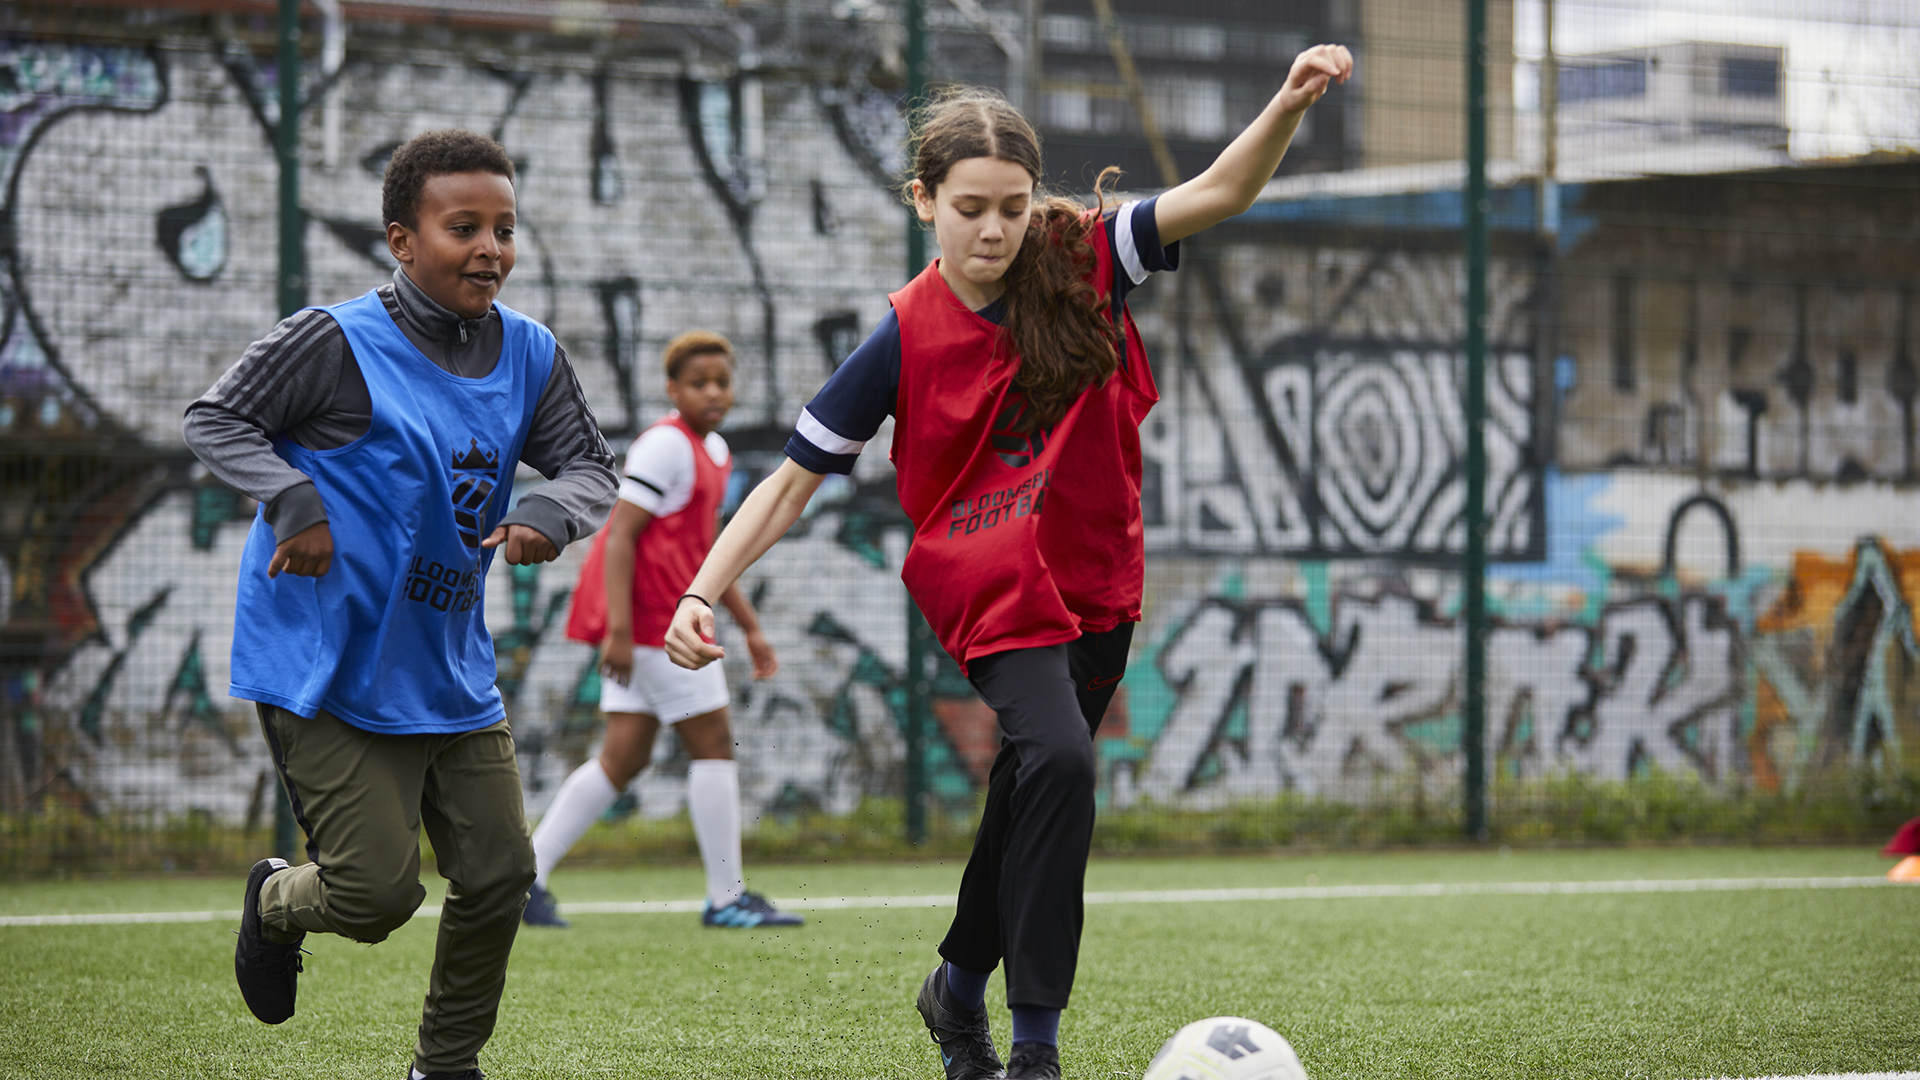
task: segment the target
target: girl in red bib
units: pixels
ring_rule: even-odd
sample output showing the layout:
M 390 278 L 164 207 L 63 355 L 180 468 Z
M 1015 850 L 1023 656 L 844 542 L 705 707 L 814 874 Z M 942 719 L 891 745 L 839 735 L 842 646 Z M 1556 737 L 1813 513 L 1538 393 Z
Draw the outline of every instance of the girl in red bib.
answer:
M 675 603 L 712 546 L 731 468 L 729 447 L 717 430 L 735 400 L 733 347 L 724 335 L 692 330 L 674 337 L 663 354 L 667 395 L 676 408 L 636 439 L 629 450 L 614 512 L 588 551 L 566 628 L 568 638 L 598 647 L 601 673 L 600 705 L 608 723 L 599 757 L 583 763 L 564 781 L 532 836 L 537 874 L 522 918 L 531 925 L 565 927 L 547 883 L 556 864 L 649 762 L 661 724 L 673 725 L 690 756 L 686 800 L 708 880 L 704 925 L 733 929 L 796 925 L 803 920 L 745 889 L 742 873 L 739 785 L 729 718 L 728 687 L 718 665 L 695 671 L 672 664 L 661 649 Z M 721 594 L 747 639 L 755 678 L 769 678 L 777 669 L 777 658 L 761 632 L 753 606 L 737 587 Z
M 1272 102 L 1204 173 L 1151 199 L 1110 210 L 1041 195 L 1038 138 L 1020 115 L 992 92 L 965 89 L 940 98 L 917 119 L 909 197 L 921 220 L 933 226 L 942 256 L 891 298 L 892 311 L 801 413 L 783 465 L 752 492 L 678 602 L 664 647 L 673 661 L 694 668 L 725 655 L 713 642 L 711 604 L 793 524 L 827 473 L 845 473 L 888 414 L 896 419 L 891 450 L 901 502 L 916 531 L 901 576 L 940 640 L 996 714 L 1004 742 L 990 773 L 985 809 L 938 966 L 922 985 L 917 1003 L 951 1080 L 1059 1077 L 1058 1020 L 1071 991 L 1081 930 L 1084 875 L 1094 817 L 1096 772 L 1093 733 L 1122 675 L 1143 587 L 1140 423 L 1158 396 L 1124 299 L 1151 271 L 1177 268 L 1177 241 L 1248 210 L 1272 176 L 1305 111 L 1353 68 L 1348 49 L 1323 44 L 1300 54 Z M 1004 960 L 1013 1047 L 1005 1068 L 989 1037 L 984 995 L 988 975 Z

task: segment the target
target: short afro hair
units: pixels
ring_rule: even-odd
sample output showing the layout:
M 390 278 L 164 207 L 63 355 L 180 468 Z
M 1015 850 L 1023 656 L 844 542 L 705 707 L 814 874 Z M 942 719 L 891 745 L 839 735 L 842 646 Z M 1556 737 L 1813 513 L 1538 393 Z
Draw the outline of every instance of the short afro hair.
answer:
M 475 172 L 486 172 L 504 176 L 511 184 L 516 179 L 513 163 L 499 143 L 488 137 L 465 130 L 447 129 L 422 133 L 397 148 L 389 159 L 383 178 L 382 203 L 383 226 L 398 223 L 409 229 L 417 229 L 417 214 L 425 183 L 431 176 Z
M 736 358 L 732 344 L 724 335 L 713 331 L 697 329 L 684 332 L 672 339 L 663 352 L 663 368 L 668 378 L 678 381 L 679 373 L 685 362 L 695 356 L 716 354 L 725 356 L 730 364 L 736 363 Z

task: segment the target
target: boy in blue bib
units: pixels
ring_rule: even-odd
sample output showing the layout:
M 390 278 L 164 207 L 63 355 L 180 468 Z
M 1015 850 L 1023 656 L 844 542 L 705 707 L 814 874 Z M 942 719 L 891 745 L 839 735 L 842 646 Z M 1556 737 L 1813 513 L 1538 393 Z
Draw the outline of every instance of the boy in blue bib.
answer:
M 422 134 L 393 153 L 383 181 L 383 214 L 397 269 L 392 283 L 345 303 L 295 313 L 253 346 L 186 415 L 186 440 L 217 477 L 261 502 L 240 566 L 230 694 L 253 702 L 307 843 L 308 864 L 261 860 L 248 879 L 234 969 L 245 1001 L 259 1020 L 278 1024 L 293 1016 L 302 940 L 316 930 L 374 943 L 408 920 L 426 896 L 419 878 L 418 833 L 424 824 L 448 887 L 412 1072 L 413 1080 L 479 1080 L 477 1056 L 493 1029 L 519 915 L 535 873 L 513 743 L 496 683 L 493 645 L 484 620 L 484 581 L 496 552 L 515 565 L 549 561 L 602 523 L 616 494 L 612 455 L 550 330 L 493 300 L 514 264 L 515 199 L 512 162 L 495 141 L 464 131 Z M 515 466 L 524 460 L 549 480 L 512 506 Z

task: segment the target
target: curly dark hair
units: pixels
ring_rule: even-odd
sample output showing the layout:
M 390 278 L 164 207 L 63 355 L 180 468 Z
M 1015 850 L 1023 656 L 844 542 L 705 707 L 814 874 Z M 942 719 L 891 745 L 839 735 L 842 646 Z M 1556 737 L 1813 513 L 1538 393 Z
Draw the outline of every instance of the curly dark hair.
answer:
M 489 172 L 506 177 L 510 183 L 516 179 L 513 163 L 499 143 L 486 136 L 458 129 L 424 132 L 397 148 L 390 157 L 383 176 L 382 203 L 383 226 L 398 223 L 409 229 L 417 229 L 417 213 L 425 183 L 431 176 L 472 172 Z

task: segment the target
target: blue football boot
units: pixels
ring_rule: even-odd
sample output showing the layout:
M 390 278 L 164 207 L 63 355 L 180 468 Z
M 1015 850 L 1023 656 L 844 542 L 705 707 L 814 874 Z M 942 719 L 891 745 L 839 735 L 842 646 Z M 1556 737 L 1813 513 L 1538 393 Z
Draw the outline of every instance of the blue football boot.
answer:
M 762 895 L 747 891 L 725 906 L 716 909 L 709 899 L 702 917 L 703 926 L 720 928 L 741 928 L 797 926 L 804 924 L 804 919 L 796 914 L 780 911 Z
M 560 928 L 569 927 L 569 922 L 560 916 L 557 909 L 557 901 L 553 894 L 543 886 L 536 882 L 529 887 L 528 901 L 523 911 L 522 919 L 527 925 Z

